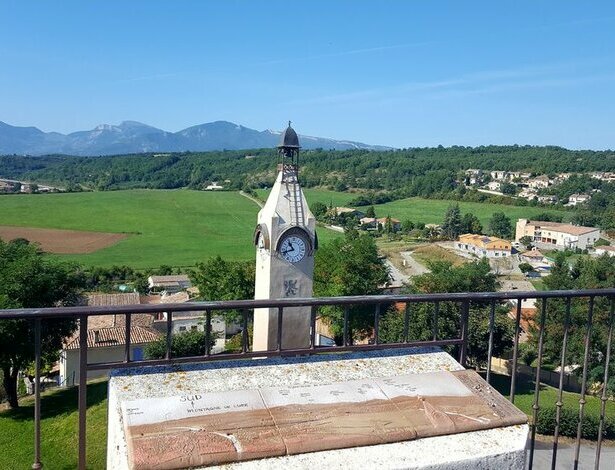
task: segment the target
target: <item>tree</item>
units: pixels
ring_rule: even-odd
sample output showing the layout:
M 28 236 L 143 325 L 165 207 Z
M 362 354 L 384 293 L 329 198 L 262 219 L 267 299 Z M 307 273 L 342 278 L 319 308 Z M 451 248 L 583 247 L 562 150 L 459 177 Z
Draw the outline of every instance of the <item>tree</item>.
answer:
M 254 298 L 255 272 L 254 263 L 249 262 L 231 261 L 224 260 L 219 255 L 202 263 L 198 263 L 195 270 L 189 273 L 192 282 L 199 290 L 199 298 L 202 300 L 235 300 L 250 299 Z M 224 313 L 227 320 L 231 321 L 238 317 L 238 311 L 230 311 Z
M 58 262 L 46 256 L 34 245 L 20 241 L 6 243 L 0 240 L 0 308 L 40 308 L 76 304 L 83 281 L 74 265 Z M 17 379 L 19 371 L 28 367 L 34 359 L 34 322 L 25 320 L 5 320 L 0 323 L 0 367 L 3 377 L 3 385 L 8 398 L 9 407 L 18 408 L 17 391 Z M 61 347 L 63 339 L 73 333 L 76 327 L 75 321 L 68 319 L 50 319 L 42 322 L 41 337 L 42 356 L 51 360 L 57 359 L 57 354 Z
M 519 269 L 520 269 L 522 273 L 526 274 L 526 273 L 534 271 L 534 269 L 532 265 L 528 263 L 524 262 L 519 264 Z
M 320 248 L 316 255 L 314 278 L 314 296 L 343 296 L 376 294 L 381 292 L 381 287 L 389 280 L 388 269 L 383 259 L 378 256 L 377 248 L 373 237 L 355 231 L 352 236 L 348 235 L 343 238 L 338 238 Z M 373 326 L 373 306 L 351 306 L 350 311 L 350 318 L 349 325 L 351 338 L 359 338 L 367 336 Z M 328 322 L 337 342 L 341 341 L 343 333 L 343 310 L 338 307 L 323 307 L 320 311 L 321 316 Z
M 533 244 L 533 239 L 531 236 L 525 235 L 519 239 L 519 242 L 525 246 L 528 250 L 532 248 Z
M 479 219 L 473 213 L 467 213 L 462 216 L 461 222 L 460 233 L 464 233 L 481 234 L 483 230 L 483 227 Z
M 429 263 L 431 272 L 414 278 L 409 288 L 412 293 L 466 292 L 485 292 L 494 291 L 496 287 L 496 278 L 491 272 L 487 259 L 482 260 L 455 267 L 450 263 L 441 261 Z M 480 366 L 485 364 L 487 357 L 489 333 L 489 306 L 485 304 L 473 303 L 469 317 L 468 360 L 471 365 Z M 433 338 L 434 324 L 434 305 L 427 303 L 411 304 L 411 321 L 409 325 L 409 337 L 413 340 L 429 340 Z M 459 304 L 452 302 L 440 302 L 437 322 L 438 338 L 450 338 L 458 336 L 461 327 Z M 514 326 L 511 320 L 507 317 L 505 308 L 496 309 L 494 328 L 494 354 L 500 354 L 512 345 Z M 383 342 L 401 342 L 403 338 L 404 317 L 395 309 L 389 309 L 383 317 L 381 324 L 380 337 Z
M 367 209 L 365 215 L 365 217 L 372 218 L 376 218 L 376 216 L 375 209 L 373 205 L 370 205 Z
M 387 216 L 385 220 L 384 229 L 384 233 L 388 235 L 390 235 L 394 233 L 394 229 L 392 221 L 390 216 Z
M 511 220 L 502 212 L 493 213 L 489 223 L 489 229 L 491 234 L 497 237 L 508 239 L 512 238 L 513 234 L 513 228 Z
M 549 276 L 545 277 L 543 282 L 547 290 L 557 290 L 606 288 L 615 286 L 615 257 L 603 256 L 597 258 L 581 257 L 571 268 L 564 253 L 560 253 L 556 257 Z M 593 325 L 590 341 L 590 351 L 588 367 L 588 382 L 606 386 L 611 395 L 615 393 L 615 382 L 602 383 L 605 365 L 605 358 L 610 312 L 609 298 L 596 297 L 594 302 Z M 543 363 L 559 364 L 561 357 L 566 309 L 566 301 L 562 299 L 549 299 L 547 306 L 543 351 Z M 588 298 L 571 299 L 569 336 L 565 360 L 567 365 L 582 365 L 584 359 L 586 326 L 588 319 Z M 530 330 L 530 340 L 527 347 L 536 355 L 538 349 L 539 325 L 534 325 Z M 615 364 L 611 363 L 609 377 L 615 377 Z M 583 375 L 583 367 L 578 367 L 574 373 Z M 541 312 L 543 300 L 537 303 L 537 311 Z
M 458 203 L 453 205 L 449 206 L 445 215 L 443 223 L 441 227 L 442 235 L 446 238 L 453 240 L 457 239 L 461 232 L 461 228 L 462 222 L 460 209 Z
M 503 182 L 505 183 L 502 183 L 500 188 L 501 192 L 505 195 L 514 196 L 516 193 L 517 188 L 516 185 L 507 182 Z
M 197 330 L 192 330 L 178 333 L 172 335 L 172 340 L 171 353 L 172 357 L 181 357 L 202 356 L 206 354 L 206 332 Z M 145 356 L 149 359 L 160 359 L 165 357 L 167 348 L 166 337 L 162 336 L 156 342 L 148 344 L 145 349 Z M 210 332 L 209 350 L 213 346 L 218 335 L 214 332 Z
M 316 201 L 318 202 L 314 202 L 311 206 L 311 209 L 316 219 L 320 220 L 325 217 L 328 211 L 327 205 L 319 201 Z
M 401 228 L 402 232 L 407 233 L 411 232 L 415 227 L 415 225 L 410 219 L 406 219 L 402 221 Z

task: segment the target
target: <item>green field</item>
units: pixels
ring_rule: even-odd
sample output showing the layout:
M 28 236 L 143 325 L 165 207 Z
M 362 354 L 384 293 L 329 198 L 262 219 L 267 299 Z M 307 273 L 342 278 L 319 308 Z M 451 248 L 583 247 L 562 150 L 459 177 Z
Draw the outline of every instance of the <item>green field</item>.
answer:
M 45 469 L 77 469 L 78 455 L 77 442 L 78 436 L 77 387 L 67 389 L 59 389 L 43 394 L 41 402 L 41 460 Z M 0 411 L 0 469 L 30 469 L 33 462 L 34 429 L 33 416 L 33 397 L 20 400 L 20 409 L 14 410 Z M 107 401 L 107 380 L 89 383 L 87 389 L 87 460 L 89 469 L 106 469 Z
M 0 225 L 125 233 L 130 233 L 129 237 L 112 246 L 89 254 L 75 255 L 62 255 L 62 258 L 88 265 L 108 266 L 125 264 L 137 268 L 157 267 L 162 264 L 177 266 L 192 266 L 196 263 L 216 255 L 235 260 L 251 260 L 254 256 L 252 236 L 259 208 L 255 203 L 235 192 L 208 192 L 184 190 L 130 190 L 124 191 L 54 194 L 0 196 Z M 320 242 L 325 242 L 338 235 L 326 229 L 319 229 Z
M 451 204 L 456 204 L 451 200 L 438 200 L 415 197 L 390 202 L 374 206 L 378 217 L 390 216 L 401 220 L 409 219 L 414 222 L 433 223 L 442 223 L 446 211 Z M 471 212 L 479 218 L 484 227 L 487 227 L 489 220 L 494 212 L 503 212 L 515 223 L 518 218 L 531 218 L 539 214 L 546 212 L 563 216 L 565 219 L 571 217 L 569 212 L 538 207 L 526 207 L 484 203 L 458 202 L 462 213 Z M 343 206 L 356 197 L 356 194 L 317 189 L 305 189 L 304 192 L 309 203 L 320 202 L 330 205 L 331 202 L 334 206 Z M 259 196 L 262 200 L 267 197 L 268 190 L 257 190 Z

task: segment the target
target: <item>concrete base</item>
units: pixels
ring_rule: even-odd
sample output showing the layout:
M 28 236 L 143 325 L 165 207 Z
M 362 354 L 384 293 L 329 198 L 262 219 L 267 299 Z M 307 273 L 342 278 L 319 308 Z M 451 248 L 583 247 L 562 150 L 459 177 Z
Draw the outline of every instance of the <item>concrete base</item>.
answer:
M 331 383 L 375 377 L 389 377 L 401 374 L 461 370 L 461 366 L 449 355 L 436 348 L 412 348 L 401 350 L 391 350 L 303 357 L 229 361 L 193 365 L 122 369 L 112 371 L 109 384 L 107 468 L 128 469 L 128 453 L 120 404 L 124 401 L 144 398 L 161 397 L 198 392 L 218 392 L 258 388 L 283 384 L 290 387 Z M 251 469 L 300 468 L 390 468 L 457 469 L 461 468 L 484 469 L 500 468 L 523 469 L 525 461 L 525 448 L 528 432 L 527 424 L 396 443 L 293 455 L 224 465 L 223 468 Z

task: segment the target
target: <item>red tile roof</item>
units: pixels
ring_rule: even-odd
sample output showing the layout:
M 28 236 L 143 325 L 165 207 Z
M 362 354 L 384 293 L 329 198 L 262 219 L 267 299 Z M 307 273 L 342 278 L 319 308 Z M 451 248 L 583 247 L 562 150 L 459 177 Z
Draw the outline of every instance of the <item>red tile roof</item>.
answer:
M 104 328 L 88 330 L 88 339 L 87 344 L 88 348 L 106 347 L 122 345 L 126 344 L 125 327 L 114 327 L 112 328 Z M 160 334 L 154 330 L 138 326 L 132 326 L 130 334 L 131 344 L 142 344 L 154 342 L 159 338 Z M 66 344 L 65 349 L 79 349 L 79 337 L 76 335 Z

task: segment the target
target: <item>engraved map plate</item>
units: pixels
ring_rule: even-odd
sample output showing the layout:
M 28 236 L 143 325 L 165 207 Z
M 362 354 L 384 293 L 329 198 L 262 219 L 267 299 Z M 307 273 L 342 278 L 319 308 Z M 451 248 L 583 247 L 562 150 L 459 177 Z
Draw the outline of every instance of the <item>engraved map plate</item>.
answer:
M 121 404 L 129 449 L 129 460 L 133 469 L 157 468 L 170 469 L 212 465 L 244 460 L 410 440 L 419 438 L 527 423 L 527 417 L 493 389 L 475 371 L 464 371 L 398 375 L 394 377 L 373 378 L 322 385 L 295 387 L 274 387 L 252 390 L 194 394 L 160 398 L 128 401 Z

